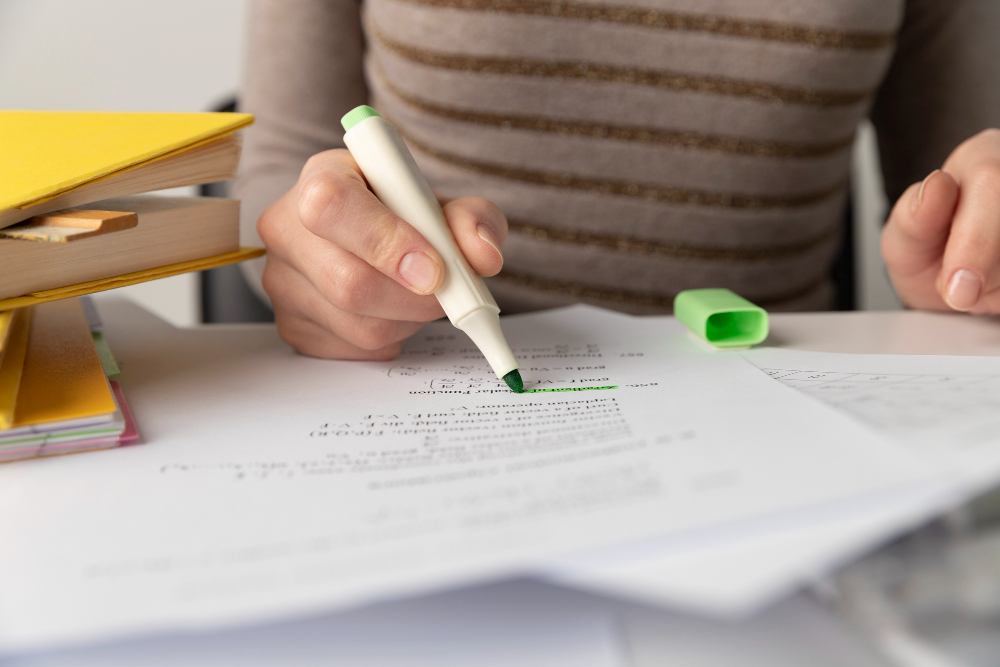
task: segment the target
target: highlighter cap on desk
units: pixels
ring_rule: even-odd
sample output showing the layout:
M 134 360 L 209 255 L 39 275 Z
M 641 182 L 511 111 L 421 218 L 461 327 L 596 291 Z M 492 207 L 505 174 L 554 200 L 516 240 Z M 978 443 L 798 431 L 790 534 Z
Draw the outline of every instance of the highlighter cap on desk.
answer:
M 765 310 L 727 289 L 713 288 L 688 290 L 679 293 L 674 299 L 674 316 L 695 334 L 712 345 L 721 348 L 747 347 L 764 341 L 768 334 L 768 316 Z

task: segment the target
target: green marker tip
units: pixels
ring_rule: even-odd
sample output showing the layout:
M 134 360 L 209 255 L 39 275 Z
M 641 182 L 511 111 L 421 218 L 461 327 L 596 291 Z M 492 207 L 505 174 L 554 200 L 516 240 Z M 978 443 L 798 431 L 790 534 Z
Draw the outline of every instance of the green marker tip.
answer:
M 518 370 L 514 369 L 503 376 L 503 379 L 512 391 L 516 393 L 523 393 L 523 382 Z

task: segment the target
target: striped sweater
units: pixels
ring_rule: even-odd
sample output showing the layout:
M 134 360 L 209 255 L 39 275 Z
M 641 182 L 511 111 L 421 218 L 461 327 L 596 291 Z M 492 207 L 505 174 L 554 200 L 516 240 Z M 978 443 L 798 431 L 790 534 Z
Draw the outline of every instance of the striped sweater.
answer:
M 240 194 L 244 200 L 246 241 L 254 241 L 253 223 L 263 208 L 289 188 L 310 154 L 343 144 L 339 116 L 358 104 L 371 103 L 400 130 L 435 190 L 445 196 L 481 195 L 497 203 L 511 221 L 503 271 L 488 284 L 506 313 L 583 301 L 636 313 L 667 312 L 678 290 L 709 286 L 728 287 L 773 310 L 828 309 L 833 295 L 829 272 L 841 240 L 853 137 L 858 122 L 870 114 L 879 132 L 887 189 L 892 197 L 939 165 L 957 143 L 985 127 L 1000 124 L 1000 2 L 991 0 L 369 0 L 257 0 L 251 10 L 243 108 L 259 117 L 248 134 Z

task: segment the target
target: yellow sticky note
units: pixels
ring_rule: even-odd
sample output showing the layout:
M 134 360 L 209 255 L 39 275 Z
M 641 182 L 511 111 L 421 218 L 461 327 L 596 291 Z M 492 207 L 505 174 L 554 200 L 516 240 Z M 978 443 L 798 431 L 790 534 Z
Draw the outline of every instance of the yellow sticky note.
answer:
M 21 381 L 29 335 L 31 318 L 31 308 L 25 308 L 7 313 L 8 331 L 5 344 L 3 348 L 3 355 L 0 359 L 0 429 L 10 428 L 13 424 L 16 401 Z
M 67 299 L 33 307 L 23 372 L 14 412 L 13 426 L 17 427 L 47 422 L 82 418 L 114 412 L 116 406 L 92 339 L 90 330 L 82 307 L 77 299 Z

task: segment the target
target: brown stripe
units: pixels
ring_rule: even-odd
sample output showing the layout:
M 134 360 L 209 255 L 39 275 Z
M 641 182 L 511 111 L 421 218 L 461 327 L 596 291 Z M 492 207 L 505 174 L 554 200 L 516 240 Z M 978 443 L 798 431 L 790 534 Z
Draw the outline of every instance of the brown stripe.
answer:
M 834 48 L 858 50 L 870 50 L 888 47 L 894 42 L 895 32 L 848 31 L 739 19 L 715 15 L 704 15 L 664 12 L 649 8 L 582 4 L 555 0 L 407 0 L 413 3 L 427 6 L 474 11 L 485 11 L 624 24 L 659 29 L 707 33 L 734 37 L 799 44 L 819 48 Z
M 404 138 L 410 146 L 441 161 L 477 173 L 537 185 L 588 192 L 595 194 L 631 197 L 675 204 L 740 209 L 776 209 L 802 207 L 820 202 L 842 191 L 848 185 L 846 180 L 820 190 L 794 195 L 780 196 L 714 192 L 635 182 L 599 179 L 566 173 L 552 173 L 480 162 L 441 151 L 404 134 Z
M 511 283 L 518 286 L 534 290 L 558 294 L 582 301 L 592 301 L 633 305 L 668 310 L 672 310 L 675 294 L 665 294 L 600 287 L 573 282 L 541 277 L 504 269 L 492 279 Z M 765 299 L 753 299 L 754 303 L 763 307 L 772 306 L 801 297 L 820 286 L 828 279 L 824 276 L 804 287 L 786 294 L 781 294 Z
M 616 125 L 546 118 L 538 116 L 518 116 L 468 111 L 437 105 L 420 100 L 403 92 L 390 83 L 384 73 L 379 73 L 383 84 L 390 93 L 409 106 L 427 114 L 452 120 L 508 130 L 512 129 L 600 139 L 609 139 L 723 153 L 782 158 L 809 158 L 826 156 L 850 148 L 854 140 L 853 135 L 833 142 L 807 144 L 761 141 L 687 131 Z
M 855 105 L 865 100 L 872 91 L 836 91 L 776 85 L 760 82 L 714 76 L 692 75 L 675 72 L 579 61 L 571 62 L 473 56 L 436 52 L 404 44 L 389 38 L 372 26 L 371 33 L 388 50 L 405 59 L 432 67 L 485 74 L 571 79 L 603 83 L 613 83 L 750 98 L 771 103 L 790 103 L 822 107 L 835 107 Z
M 510 220 L 509 231 L 540 241 L 555 241 L 625 253 L 668 257 L 678 259 L 699 260 L 726 263 L 775 261 L 805 253 L 836 237 L 841 233 L 839 224 L 815 237 L 796 244 L 765 248 L 730 248 L 694 246 L 657 241 L 644 240 L 632 237 L 607 235 L 578 230 L 569 230 Z

